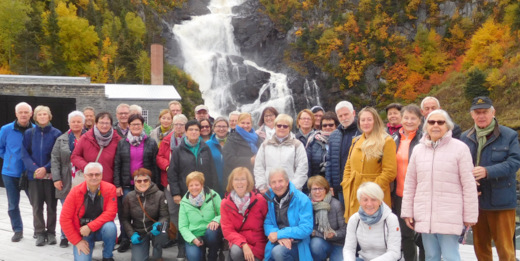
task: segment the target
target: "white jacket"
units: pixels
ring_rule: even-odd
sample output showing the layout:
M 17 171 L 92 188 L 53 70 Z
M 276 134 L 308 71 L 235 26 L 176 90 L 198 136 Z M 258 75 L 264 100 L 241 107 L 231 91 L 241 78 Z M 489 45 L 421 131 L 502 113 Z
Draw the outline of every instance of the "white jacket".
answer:
M 348 222 L 345 243 L 343 250 L 343 256 L 345 261 L 355 261 L 356 247 L 359 242 L 360 246 L 359 257 L 366 261 L 395 261 L 401 259 L 401 235 L 398 218 L 385 203 L 382 203 L 383 213 L 379 222 L 370 226 L 360 220 L 360 217 L 358 212 L 351 216 Z
M 270 139 L 263 142 L 259 149 L 255 159 L 254 173 L 255 183 L 255 187 L 260 190 L 269 188 L 269 183 L 268 179 L 270 171 L 275 168 L 284 168 L 288 175 L 289 179 L 295 186 L 300 191 L 308 178 L 308 161 L 305 146 L 298 140 L 294 136 L 291 132 L 290 136 L 280 143 L 275 135 Z

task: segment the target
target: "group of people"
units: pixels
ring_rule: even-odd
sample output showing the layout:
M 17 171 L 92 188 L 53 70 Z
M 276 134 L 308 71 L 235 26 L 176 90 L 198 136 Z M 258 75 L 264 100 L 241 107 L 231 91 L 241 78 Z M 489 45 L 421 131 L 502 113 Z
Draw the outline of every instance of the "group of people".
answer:
M 491 98 L 475 97 L 469 110 L 475 125 L 463 133 L 435 97 L 425 97 L 419 105 L 389 104 L 386 109 L 388 123 L 384 124 L 377 110 L 368 106 L 357 113 L 349 101 L 340 101 L 333 112 L 326 112 L 320 105 L 300 111 L 295 119 L 270 107 L 264 108 L 255 131 L 252 114 L 234 111 L 227 117 L 210 118 L 208 106 L 200 105 L 195 108 L 195 119 L 189 120 L 182 112 L 182 105 L 175 100 L 159 114 L 158 125 L 154 128 L 146 123 L 139 105 L 120 104 L 116 109 L 116 123 L 109 112 L 96 113 L 92 107 L 70 113 L 68 119 L 70 129 L 63 133 L 51 126 L 52 114 L 47 106 L 38 106 L 33 110 L 27 102 L 16 105 L 16 120 L 0 129 L 0 157 L 4 159 L 2 177 L 6 188 L 14 243 L 23 239 L 23 227 L 19 208 L 20 192 L 24 188 L 32 205 L 36 245 L 56 244 L 57 198 L 63 205 L 60 216 L 61 232 L 60 247 L 73 246 L 75 260 L 91 260 L 94 241 L 104 241 L 103 260 L 113 260 L 113 250 L 117 241 L 119 253 L 131 248 L 132 260 L 161 260 L 163 248 L 175 241 L 178 245 L 178 259 L 199 260 L 222 260 L 226 254 L 231 260 L 423 260 L 460 260 L 457 241 L 473 226 L 475 254 L 479 260 L 492 260 L 491 244 L 494 240 L 500 260 L 515 260 L 514 240 L 516 196 L 516 172 L 520 167 L 520 151 L 517 132 L 498 124 Z M 120 237 L 114 221 L 117 215 L 120 221 Z M 170 232 L 178 228 L 176 239 Z

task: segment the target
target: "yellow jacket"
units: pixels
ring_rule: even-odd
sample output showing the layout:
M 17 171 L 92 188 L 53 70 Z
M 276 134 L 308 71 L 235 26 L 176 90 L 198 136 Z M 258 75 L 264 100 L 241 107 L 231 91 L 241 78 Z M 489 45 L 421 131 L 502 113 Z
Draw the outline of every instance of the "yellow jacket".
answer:
M 386 137 L 383 149 L 383 157 L 379 159 L 375 158 L 370 159 L 366 159 L 366 155 L 362 151 L 362 144 L 366 139 L 364 133 L 358 138 L 354 139 L 353 143 L 350 149 L 349 156 L 345 166 L 343 180 L 341 184 L 343 189 L 345 204 L 345 220 L 349 220 L 350 217 L 359 210 L 360 205 L 357 199 L 357 190 L 362 183 L 370 181 L 377 183 L 384 190 L 384 202 L 391 208 L 390 182 L 393 182 L 397 175 L 396 154 L 396 146 L 394 140 L 389 136 Z

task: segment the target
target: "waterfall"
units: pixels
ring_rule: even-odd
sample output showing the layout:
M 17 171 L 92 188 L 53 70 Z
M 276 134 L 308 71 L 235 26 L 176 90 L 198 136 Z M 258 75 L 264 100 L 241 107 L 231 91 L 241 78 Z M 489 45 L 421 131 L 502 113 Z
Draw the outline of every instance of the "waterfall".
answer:
M 265 106 L 273 106 L 281 113 L 295 114 L 294 102 L 291 91 L 288 87 L 286 75 L 270 71 L 241 56 L 239 47 L 235 44 L 232 23 L 232 7 L 242 4 L 246 0 L 212 0 L 208 7 L 211 13 L 206 15 L 192 17 L 191 20 L 173 26 L 173 32 L 181 50 L 185 62 L 183 68 L 198 84 L 204 100 L 209 109 L 212 116 L 227 115 L 230 111 L 235 110 L 252 113 L 255 123 Z M 245 77 L 253 70 L 269 77 L 261 77 L 265 84 L 258 90 L 258 97 L 249 100 L 237 99 L 237 95 L 232 90 L 250 95 L 250 87 Z
M 306 101 L 306 108 L 310 108 L 316 105 L 321 106 L 319 94 L 319 87 L 316 82 L 316 80 L 312 80 L 310 83 L 306 78 L 304 85 L 304 94 Z

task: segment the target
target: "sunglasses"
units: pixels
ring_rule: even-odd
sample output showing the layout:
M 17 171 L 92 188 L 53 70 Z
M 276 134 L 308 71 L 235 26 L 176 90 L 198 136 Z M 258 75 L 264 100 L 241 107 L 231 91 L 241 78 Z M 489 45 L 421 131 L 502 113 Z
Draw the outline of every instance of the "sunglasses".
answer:
M 134 181 L 138 184 L 144 183 L 148 183 L 151 181 L 148 179 L 138 179 Z
M 287 125 L 277 124 L 276 127 L 279 128 L 288 129 L 289 127 L 289 125 Z
M 210 129 L 210 126 L 201 126 L 201 129 Z
M 328 127 L 335 127 L 335 124 L 331 124 L 333 123 L 329 124 L 322 124 L 322 126 L 323 128 Z
M 446 121 L 442 120 L 436 120 L 438 121 L 432 120 L 428 120 L 428 122 L 427 120 L 428 124 L 432 126 L 436 124 L 434 123 L 437 123 L 437 125 L 442 126 L 444 125 Z

